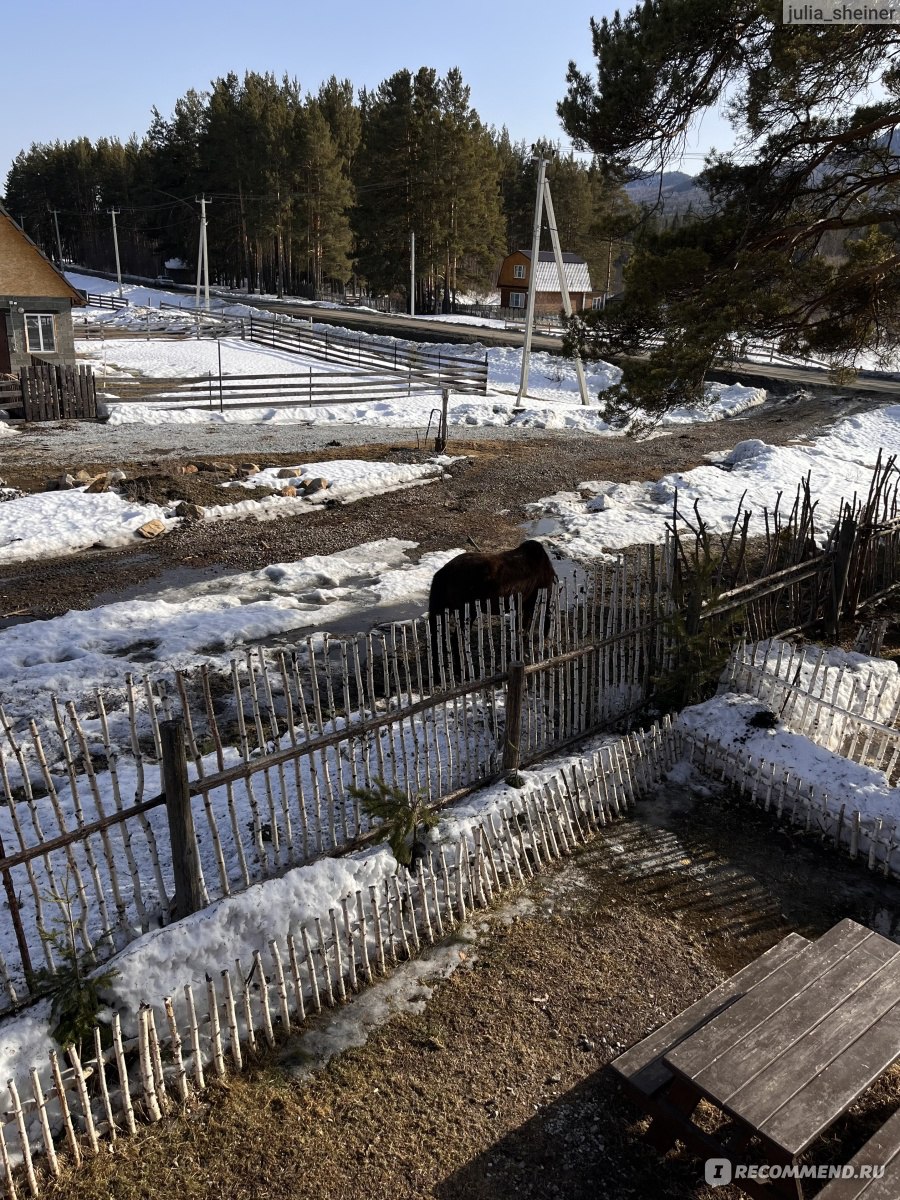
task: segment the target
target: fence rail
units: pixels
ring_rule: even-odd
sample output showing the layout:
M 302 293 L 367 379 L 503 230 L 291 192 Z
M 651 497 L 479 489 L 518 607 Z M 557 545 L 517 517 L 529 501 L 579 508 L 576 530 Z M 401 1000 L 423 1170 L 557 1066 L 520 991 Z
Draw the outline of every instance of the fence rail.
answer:
M 103 394 L 122 401 L 157 402 L 158 408 L 178 410 L 192 408 L 204 403 L 211 408 L 232 409 L 289 406 L 318 406 L 395 398 L 436 392 L 436 384 L 411 376 L 404 379 L 386 375 L 361 372 L 319 372 L 309 371 L 287 374 L 229 376 L 212 374 L 175 380 L 137 381 L 112 379 L 103 384 Z
M 432 386 L 465 393 L 486 394 L 488 378 L 487 355 L 481 360 L 436 351 L 427 346 L 413 346 L 396 343 L 392 346 L 383 346 L 369 338 L 332 330 L 318 331 L 299 322 L 264 321 L 252 315 L 246 322 L 247 338 L 255 343 L 323 359 L 402 374 L 411 379 L 418 378 L 430 382 Z

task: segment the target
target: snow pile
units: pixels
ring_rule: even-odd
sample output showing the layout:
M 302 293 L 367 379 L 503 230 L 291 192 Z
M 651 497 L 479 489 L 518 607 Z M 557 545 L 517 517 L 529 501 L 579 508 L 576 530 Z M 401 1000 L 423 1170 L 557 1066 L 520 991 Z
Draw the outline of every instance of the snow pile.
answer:
M 756 697 L 730 693 L 684 710 L 677 719 L 676 727 L 702 745 L 706 739 L 727 753 L 737 754 L 743 763 L 752 758 L 756 766 L 762 760 L 789 774 L 799 787 L 802 794 L 819 803 L 827 798 L 835 811 L 845 802 L 848 814 L 858 810 L 864 818 L 889 817 L 893 820 L 900 818 L 900 790 L 890 786 L 883 772 L 852 761 L 812 741 L 805 735 L 791 731 L 777 718 L 771 728 L 754 726 L 752 719 L 766 709 Z
M 798 646 L 776 639 L 765 642 L 738 647 L 723 674 L 720 691 L 751 692 L 775 710 L 789 708 L 793 719 L 800 717 L 805 696 L 811 696 L 860 717 L 886 725 L 894 724 L 900 706 L 900 670 L 895 662 L 833 647 L 825 649 L 812 645 Z
M 166 517 L 166 511 L 155 504 L 141 504 L 125 500 L 114 492 L 88 493 L 81 488 L 63 491 L 32 494 L 10 499 L 0 505 L 0 563 L 37 559 L 76 552 L 91 547 L 113 547 L 125 545 L 133 541 L 138 528 L 153 519 L 161 519 L 168 527 L 175 523 Z
M 755 439 L 740 443 L 730 451 L 708 457 L 716 460 L 687 472 L 670 474 L 655 482 L 586 481 L 575 492 L 560 492 L 528 506 L 533 519 L 552 518 L 557 526 L 552 541 L 569 557 L 593 558 L 605 551 L 637 544 L 663 542 L 677 494 L 679 510 L 690 515 L 695 501 L 712 532 L 726 532 L 732 527 L 741 502 L 752 510 L 751 535 L 764 533 L 764 507 L 771 511 L 782 494 L 791 503 L 798 484 L 810 473 L 817 505 L 816 516 L 820 540 L 824 540 L 839 515 L 842 500 L 868 491 L 879 448 L 887 455 L 900 453 L 900 406 L 893 406 L 841 420 L 829 433 L 811 443 L 777 447 Z
M 157 517 L 169 528 L 176 524 L 176 505 L 165 509 L 156 505 L 127 501 L 113 491 L 94 493 L 81 489 L 23 495 L 2 488 L 0 491 L 0 563 L 64 555 L 90 548 L 112 548 L 133 542 L 137 528 Z M 205 507 L 203 515 L 205 522 L 249 518 L 268 520 L 299 514 L 325 502 L 348 503 L 367 497 L 443 479 L 445 468 L 459 459 L 440 455 L 418 465 L 347 460 L 299 465 L 291 478 L 278 478 L 280 468 L 267 468 L 244 483 L 226 484 L 225 487 L 266 487 L 280 492 L 290 484 L 298 486 L 306 479 L 323 478 L 328 486 L 307 496 L 276 496 Z

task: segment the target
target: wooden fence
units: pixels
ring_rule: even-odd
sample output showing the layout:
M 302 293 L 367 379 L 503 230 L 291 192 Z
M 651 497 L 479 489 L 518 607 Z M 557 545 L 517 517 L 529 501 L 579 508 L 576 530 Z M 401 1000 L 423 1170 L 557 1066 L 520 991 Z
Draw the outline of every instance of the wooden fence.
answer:
M 116 295 L 110 293 L 100 294 L 91 293 L 84 291 L 82 293 L 87 301 L 89 306 L 116 310 L 130 307 L 130 302 L 128 298 Z
M 87 366 L 72 367 L 53 364 L 34 364 L 20 368 L 18 381 L 0 382 L 0 402 L 14 419 L 19 417 L 27 422 L 56 421 L 66 419 L 97 420 L 96 384 L 92 369 Z
M 838 669 L 828 667 L 828 652 L 823 649 L 816 651 L 775 640 L 753 645 L 742 643 L 736 646 L 719 688 L 760 697 L 789 729 L 846 758 L 884 772 L 890 782 L 895 782 L 900 764 L 900 730 L 895 726 L 900 713 L 900 690 L 890 673 L 852 671 L 847 664 Z
M 38 933 L 48 923 L 48 897 L 68 871 L 73 881 L 80 946 L 102 960 L 139 934 L 186 911 L 325 854 L 343 851 L 379 834 L 350 788 L 387 785 L 445 803 L 598 730 L 638 722 L 651 702 L 681 705 L 666 692 L 672 679 L 698 677 L 741 636 L 765 637 L 854 614 L 856 604 L 889 586 L 895 555 L 874 548 L 897 537 L 894 513 L 883 525 L 865 525 L 865 505 L 850 508 L 823 553 L 809 537 L 808 512 L 801 496 L 783 517 L 773 514 L 761 545 L 724 535 L 714 574 L 693 560 L 706 535 L 697 523 L 676 531 L 665 546 L 640 548 L 582 574 L 538 607 L 528 627 L 516 605 L 499 616 L 477 608 L 470 620 L 409 621 L 354 637 L 329 636 L 248 649 L 224 670 L 204 666 L 153 681 L 129 679 L 125 694 L 95 697 L 82 709 L 52 701 L 52 720 L 0 711 L 0 871 L 15 929 L 18 961 L 0 959 L 0 1010 L 28 997 L 38 968 L 54 969 L 53 949 Z M 191 896 L 177 895 L 172 820 L 198 852 Z M 163 754 L 162 723 L 177 718 L 184 724 L 185 757 Z M 859 574 L 859 591 L 842 585 Z
M 205 1090 L 208 1081 L 240 1071 L 254 1061 L 259 1047 L 272 1047 L 304 1025 L 308 1017 L 339 1004 L 450 933 L 510 887 L 526 881 L 624 815 L 674 761 L 675 745 L 669 721 L 607 744 L 471 823 L 467 833 L 432 847 L 416 867 L 341 896 L 327 912 L 308 912 L 302 922 L 279 928 L 250 962 L 204 964 L 206 986 L 186 985 L 170 997 L 154 997 L 136 1012 L 117 1012 L 103 1033 L 99 1028 L 77 1048 L 55 1053 L 8 1082 L 6 1110 L 0 1110 L 0 1176 L 10 1200 L 42 1194 L 43 1186 L 143 1124 L 156 1122 Z
M 142 380 L 136 381 L 112 379 L 103 384 L 103 394 L 123 401 L 154 402 L 156 407 L 167 410 L 183 410 L 203 405 L 221 412 L 227 409 L 312 406 L 347 404 L 404 397 L 435 392 L 435 383 L 410 375 L 403 379 L 386 373 L 318 371 L 310 370 L 296 373 L 233 376 L 211 374 L 173 379 Z
M 433 388 L 444 388 L 463 393 L 486 394 L 488 377 L 487 354 L 483 359 L 454 355 L 423 345 L 402 344 L 384 345 L 363 335 L 331 330 L 319 331 L 301 322 L 265 321 L 251 315 L 246 322 L 247 338 L 255 343 L 336 362 L 341 362 L 361 368 L 374 368 L 429 382 Z

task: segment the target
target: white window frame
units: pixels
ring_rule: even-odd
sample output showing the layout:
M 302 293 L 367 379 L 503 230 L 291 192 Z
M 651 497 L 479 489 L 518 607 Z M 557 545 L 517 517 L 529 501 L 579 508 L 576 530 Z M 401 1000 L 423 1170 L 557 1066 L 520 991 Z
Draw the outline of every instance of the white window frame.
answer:
M 591 308 L 595 311 L 602 310 L 604 306 L 604 297 L 593 297 L 591 303 Z
M 514 264 L 513 275 L 516 280 L 524 280 L 526 277 L 526 269 L 524 264 Z
M 55 314 L 49 313 L 25 312 L 24 317 L 26 348 L 28 353 L 56 353 L 57 349 L 56 322 Z M 37 321 L 37 344 L 34 343 L 30 322 Z M 49 345 L 46 337 L 47 329 L 46 322 L 49 322 Z
M 510 292 L 510 308 L 526 308 L 527 293 L 521 292 Z

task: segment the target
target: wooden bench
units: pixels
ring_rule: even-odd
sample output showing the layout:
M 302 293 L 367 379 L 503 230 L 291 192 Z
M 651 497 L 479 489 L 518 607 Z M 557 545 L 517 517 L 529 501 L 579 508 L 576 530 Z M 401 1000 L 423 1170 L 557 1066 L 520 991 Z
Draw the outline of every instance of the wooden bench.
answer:
M 860 1178 L 836 1179 L 827 1184 L 816 1196 L 816 1200 L 895 1200 L 900 1194 L 900 1110 L 898 1110 L 864 1145 L 850 1163 L 854 1168 L 874 1166 L 885 1168 L 883 1178 Z
M 793 958 L 809 944 L 808 940 L 797 934 L 792 933 L 693 1005 L 617 1058 L 611 1065 L 628 1089 L 637 1095 L 643 1104 L 667 1087 L 673 1079 L 673 1072 L 663 1061 L 664 1056 L 743 995 Z

